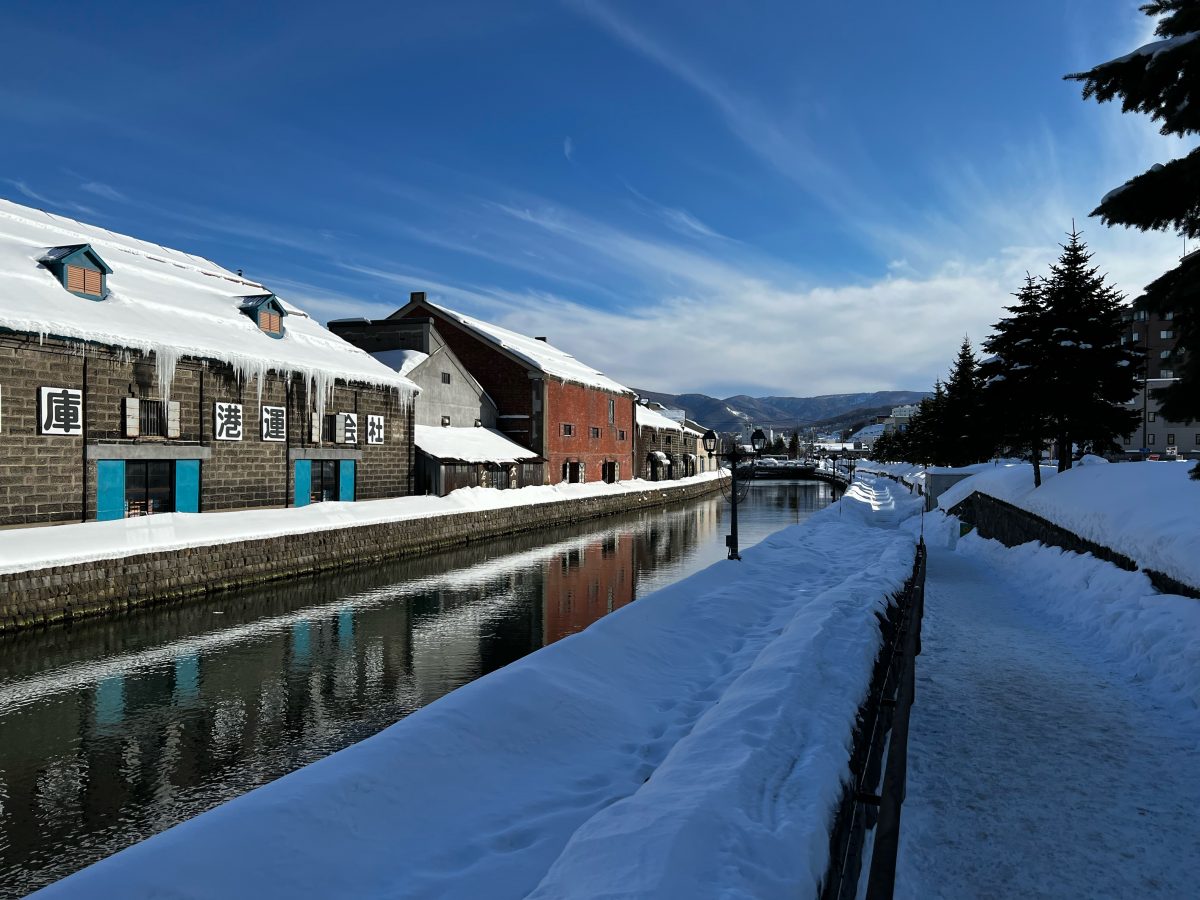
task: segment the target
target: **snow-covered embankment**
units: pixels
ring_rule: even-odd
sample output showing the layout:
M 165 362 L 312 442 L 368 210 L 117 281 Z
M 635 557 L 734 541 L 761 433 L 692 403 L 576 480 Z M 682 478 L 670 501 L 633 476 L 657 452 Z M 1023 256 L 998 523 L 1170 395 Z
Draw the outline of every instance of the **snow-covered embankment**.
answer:
M 46 889 L 45 896 L 311 897 L 354 896 L 499 898 L 533 896 L 792 896 L 812 893 L 825 867 L 830 819 L 847 764 L 852 728 L 880 639 L 874 614 L 910 575 L 914 537 L 895 523 L 918 510 L 918 502 L 882 480 L 852 487 L 842 502 L 744 552 L 742 564 L 722 562 L 433 703 L 376 736 L 142 843 Z

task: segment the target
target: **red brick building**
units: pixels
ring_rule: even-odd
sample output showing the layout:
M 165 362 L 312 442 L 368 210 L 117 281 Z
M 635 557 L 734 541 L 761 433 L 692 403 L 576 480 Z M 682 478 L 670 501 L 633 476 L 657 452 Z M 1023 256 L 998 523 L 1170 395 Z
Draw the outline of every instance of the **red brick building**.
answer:
M 430 320 L 443 340 L 496 404 L 498 430 L 546 460 L 546 479 L 549 483 L 629 480 L 637 475 L 634 392 L 538 337 L 529 337 L 428 302 L 423 292 L 414 292 L 409 303 L 388 317 Z M 354 331 L 339 332 L 347 339 L 374 352 L 388 349 L 373 338 L 366 346 L 372 328 L 381 335 L 389 332 L 388 321 L 355 323 Z

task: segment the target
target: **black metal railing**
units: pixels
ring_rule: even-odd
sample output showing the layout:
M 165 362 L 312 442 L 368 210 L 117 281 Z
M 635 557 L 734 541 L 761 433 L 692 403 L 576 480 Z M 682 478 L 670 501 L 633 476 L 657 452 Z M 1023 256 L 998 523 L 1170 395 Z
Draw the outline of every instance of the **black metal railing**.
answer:
M 850 761 L 851 775 L 838 807 L 830 839 L 830 860 L 820 895 L 823 900 L 851 900 L 858 895 L 863 866 L 869 866 L 865 891 L 866 900 L 883 900 L 893 895 L 901 809 L 905 796 L 908 724 L 915 686 L 915 658 L 921 651 L 920 632 L 923 615 L 926 555 L 923 539 L 918 545 L 911 576 L 884 616 L 878 615 L 883 640 L 867 695 L 860 708 Z M 865 839 L 872 828 L 875 832 L 869 859 L 864 859 Z

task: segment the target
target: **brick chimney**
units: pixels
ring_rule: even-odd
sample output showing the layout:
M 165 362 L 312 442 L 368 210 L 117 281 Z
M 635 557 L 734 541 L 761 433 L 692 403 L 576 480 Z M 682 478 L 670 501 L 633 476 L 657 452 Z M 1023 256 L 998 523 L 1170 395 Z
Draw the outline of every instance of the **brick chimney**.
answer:
M 426 292 L 422 291 L 414 291 L 410 293 L 410 302 L 426 302 Z

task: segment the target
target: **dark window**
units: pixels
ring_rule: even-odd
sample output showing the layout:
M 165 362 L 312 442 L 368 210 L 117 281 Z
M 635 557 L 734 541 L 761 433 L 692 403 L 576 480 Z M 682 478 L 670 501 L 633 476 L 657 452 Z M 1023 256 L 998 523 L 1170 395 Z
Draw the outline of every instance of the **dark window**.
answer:
M 313 460 L 311 464 L 311 477 L 310 498 L 311 502 L 319 502 L 336 500 L 338 496 L 338 460 Z
M 672 446 L 673 442 L 673 436 L 669 434 L 665 436 L 665 444 L 668 446 Z
M 1156 442 L 1156 434 L 1147 434 L 1147 445 L 1154 445 Z
M 626 432 L 623 430 L 618 430 L 618 440 L 622 441 L 626 440 Z
M 1200 447 L 1200 432 L 1195 433 L 1195 444 Z
M 1160 330 L 1160 339 L 1173 339 L 1173 330 Z
M 1168 446 L 1174 446 L 1176 442 L 1175 439 L 1175 434 L 1171 433 L 1168 433 L 1166 442 Z
M 174 461 L 166 460 L 144 461 L 128 460 L 125 463 L 125 499 L 126 517 L 132 517 L 170 512 L 174 511 L 173 481 Z
M 451 416 L 441 416 L 441 427 L 449 427 L 451 424 Z
M 1156 412 L 1148 412 L 1148 422 L 1156 422 Z
M 615 399 L 610 398 L 608 402 L 608 424 L 615 424 Z
M 446 384 L 451 384 L 451 376 L 449 372 L 441 372 L 441 383 Z
M 167 427 L 166 403 L 160 400 L 141 399 L 139 403 L 139 416 L 140 436 L 166 436 Z
M 573 436 L 574 432 L 574 428 L 573 424 L 564 423 L 562 426 L 562 434 L 565 436 Z
M 596 439 L 600 438 L 601 434 L 601 429 L 598 427 L 590 427 L 590 434 L 591 438 Z
M 336 442 L 337 424 L 337 414 L 326 414 L 322 421 L 321 438 L 322 442 Z

